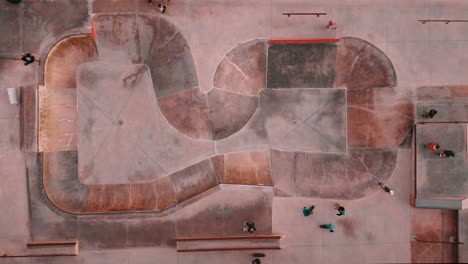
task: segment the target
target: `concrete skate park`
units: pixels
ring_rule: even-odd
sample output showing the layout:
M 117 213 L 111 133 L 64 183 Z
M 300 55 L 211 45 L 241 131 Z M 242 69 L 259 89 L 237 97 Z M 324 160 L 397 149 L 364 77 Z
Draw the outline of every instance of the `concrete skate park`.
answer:
M 254 253 L 263 253 L 262 263 L 454 263 L 468 261 L 467 234 L 468 160 L 468 81 L 463 73 L 465 62 L 463 31 L 468 31 L 468 23 L 422 23 L 417 19 L 459 19 L 468 5 L 461 1 L 357 1 L 309 3 L 305 1 L 250 1 L 242 3 L 227 1 L 169 1 L 166 15 L 141 0 L 117 1 L 105 0 L 67 2 L 25 1 L 19 4 L 0 3 L 1 31 L 10 37 L 3 39 L 0 51 L 0 83 L 1 175 L 5 182 L 0 194 L 4 216 L 0 218 L 0 263 L 252 263 Z M 442 158 L 424 147 L 433 141 L 456 153 L 455 157 Z M 327 12 L 321 16 L 286 16 L 281 13 L 305 10 Z M 39 60 L 29 66 L 16 59 L 23 52 L 33 53 Z M 21 102 L 17 105 L 10 104 L 6 90 L 15 86 Z M 258 230 L 251 234 L 242 231 L 243 221 L 254 221 Z M 331 17 L 339 23 L 337 31 L 324 28 Z M 346 206 L 346 216 L 336 216 L 335 203 Z M 336 232 L 331 233 L 318 227 L 329 222 L 336 225 Z M 304 217 L 302 207 L 315 205 L 314 214 Z M 384 192 L 378 182 L 393 188 L 395 195 Z M 422 117 L 430 108 L 438 111 L 433 118 Z

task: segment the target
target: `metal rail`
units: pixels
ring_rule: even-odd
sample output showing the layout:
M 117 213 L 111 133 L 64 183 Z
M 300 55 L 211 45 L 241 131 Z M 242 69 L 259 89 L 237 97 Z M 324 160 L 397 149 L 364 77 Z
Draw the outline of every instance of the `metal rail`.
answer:
M 431 243 L 446 244 L 464 244 L 464 242 L 460 242 L 456 241 L 452 242 L 448 241 L 427 241 L 415 239 L 416 242 L 425 243 Z
M 292 13 L 283 13 L 283 15 L 287 15 L 288 17 L 292 16 L 301 15 L 314 15 L 318 17 L 320 17 L 322 15 L 327 15 L 327 13 L 294 13 L 290 12 Z
M 443 23 L 448 24 L 452 22 L 468 22 L 468 20 L 453 20 L 447 19 L 437 20 L 433 20 L 429 19 L 425 20 L 420 19 L 419 22 L 423 23 L 421 24 L 426 24 L 428 22 L 445 22 Z

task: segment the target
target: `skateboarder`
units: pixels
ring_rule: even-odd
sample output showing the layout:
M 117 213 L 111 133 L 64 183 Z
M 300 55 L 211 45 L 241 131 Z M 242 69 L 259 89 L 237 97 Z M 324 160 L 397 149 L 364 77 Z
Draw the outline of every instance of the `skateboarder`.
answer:
M 304 206 L 303 211 L 304 216 L 308 216 L 314 213 L 313 212 L 313 211 L 315 207 L 314 205 L 313 205 L 309 207 L 305 207 Z
M 251 221 L 246 221 L 245 220 L 244 225 L 242 229 L 243 233 L 244 232 L 248 231 L 246 232 L 253 233 L 255 231 L 256 231 L 255 223 Z
M 430 143 L 426 145 L 423 146 L 427 149 L 431 150 L 433 152 L 437 152 L 439 149 L 440 147 L 441 146 L 436 143 Z
M 336 215 L 341 216 L 346 215 L 346 212 L 344 207 L 339 204 L 336 204 L 335 209 L 338 210 L 338 214 Z
M 450 150 L 440 150 L 439 155 L 439 157 L 455 157 L 455 152 L 454 152 Z
M 322 224 L 324 225 L 320 225 L 320 228 L 325 229 L 327 229 L 331 232 L 335 232 L 335 228 L 336 229 L 334 225 L 332 224 Z
M 429 111 L 424 113 L 422 116 L 424 118 L 433 118 L 437 113 L 438 112 L 434 109 L 430 109 Z
M 379 182 L 380 187 L 386 192 L 392 194 L 390 195 L 394 195 L 394 193 L 393 189 L 389 188 L 391 187 L 386 186 L 381 182 Z

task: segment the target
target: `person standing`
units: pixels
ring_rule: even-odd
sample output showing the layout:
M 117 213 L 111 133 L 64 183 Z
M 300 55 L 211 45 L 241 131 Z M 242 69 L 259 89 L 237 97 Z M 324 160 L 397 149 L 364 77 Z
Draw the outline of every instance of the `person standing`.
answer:
M 166 5 L 159 3 L 158 6 L 159 10 L 162 14 L 166 13 L 167 8 Z
M 21 59 L 21 60 L 25 62 L 24 65 L 28 65 L 34 62 L 35 61 L 35 57 L 29 53 L 24 54 L 23 52 Z
M 314 213 L 313 212 L 313 211 L 315 207 L 313 204 L 312 206 L 308 207 L 303 207 L 303 214 L 304 216 L 308 216 Z
M 424 113 L 422 116 L 424 118 L 433 118 L 437 113 L 438 112 L 434 109 L 430 109 L 429 111 Z
M 246 231 L 252 234 L 255 230 L 256 232 L 256 227 L 254 222 L 252 221 L 246 221 L 245 220 L 244 225 L 242 229 L 243 232 L 247 232 Z
M 337 30 L 337 26 L 335 20 L 329 20 L 329 21 L 326 27 L 327 30 Z
M 427 149 L 431 150 L 433 152 L 437 152 L 439 149 L 440 147 L 441 146 L 436 143 L 430 143 L 424 146 Z
M 252 264 L 261 264 L 261 262 L 259 258 L 255 258 L 252 262 Z
M 346 211 L 344 207 L 339 204 L 336 204 L 335 209 L 338 210 L 338 214 L 336 215 L 341 216 L 346 215 Z

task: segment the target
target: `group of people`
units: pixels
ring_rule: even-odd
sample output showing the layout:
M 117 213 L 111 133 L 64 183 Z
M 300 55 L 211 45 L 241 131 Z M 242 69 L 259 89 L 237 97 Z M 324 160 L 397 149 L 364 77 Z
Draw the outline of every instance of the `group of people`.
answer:
M 309 207 L 303 207 L 302 212 L 305 217 L 309 216 L 314 213 L 313 212 L 315 208 L 315 206 L 313 205 Z M 342 216 L 346 215 L 346 211 L 344 207 L 338 203 L 334 206 L 337 211 L 337 216 Z M 331 232 L 335 232 L 336 228 L 334 224 L 322 224 L 324 225 L 320 225 L 320 228 L 329 230 Z M 390 187 L 386 186 L 381 182 L 379 182 L 380 187 L 386 192 L 392 195 L 394 195 L 394 191 Z
M 430 143 L 425 145 L 424 146 L 424 147 L 432 152 L 437 153 L 439 157 L 444 157 L 442 158 L 449 157 L 453 157 L 455 156 L 455 152 L 451 150 L 449 150 L 441 149 L 439 144 L 435 143 Z
M 167 3 L 171 0 L 148 0 L 148 3 L 151 5 L 153 5 L 157 3 L 157 6 L 159 10 L 162 14 L 166 13 L 167 9 Z
M 313 212 L 315 208 L 315 206 L 313 205 L 309 207 L 303 207 L 303 211 L 302 209 L 303 214 L 305 217 L 309 216 L 314 213 Z M 334 208 L 338 211 L 337 216 L 342 216 L 346 215 L 346 211 L 344 207 L 341 205 L 337 203 Z M 327 229 L 331 232 L 335 232 L 336 228 L 335 225 L 331 224 L 324 224 L 319 227 L 323 229 Z

